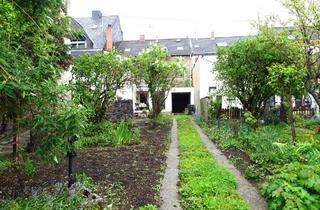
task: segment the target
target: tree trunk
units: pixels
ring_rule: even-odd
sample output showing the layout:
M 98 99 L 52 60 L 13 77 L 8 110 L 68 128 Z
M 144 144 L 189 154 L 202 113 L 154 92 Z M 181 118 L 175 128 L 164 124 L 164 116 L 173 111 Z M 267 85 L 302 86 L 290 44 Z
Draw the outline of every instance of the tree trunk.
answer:
M 287 114 L 285 106 L 285 98 L 283 97 L 281 97 L 280 108 L 280 120 L 284 122 L 287 122 Z M 291 100 L 290 101 L 291 103 Z
M 287 100 L 289 105 L 289 118 L 292 135 L 292 139 L 294 143 L 296 139 L 296 133 L 294 123 L 293 109 L 292 104 L 291 97 L 287 97 L 290 99 Z
M 13 158 L 16 160 L 18 151 L 18 127 L 17 123 L 18 125 L 17 119 L 15 119 L 13 120 L 12 131 L 14 134 L 13 138 L 12 153 Z
M 7 118 L 5 114 L 2 115 L 1 129 L 1 133 L 5 133 L 5 132 L 7 128 L 8 123 L 7 122 Z

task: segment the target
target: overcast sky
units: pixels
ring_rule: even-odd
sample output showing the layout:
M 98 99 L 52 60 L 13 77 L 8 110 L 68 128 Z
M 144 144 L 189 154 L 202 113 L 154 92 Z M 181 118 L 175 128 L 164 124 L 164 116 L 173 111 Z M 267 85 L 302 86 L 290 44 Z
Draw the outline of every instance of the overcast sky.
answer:
M 278 0 L 187 0 L 70 0 L 70 10 L 69 14 L 73 17 L 90 17 L 92 10 L 100 10 L 105 15 L 119 15 L 125 40 L 138 39 L 140 34 L 144 34 L 146 39 L 157 38 L 197 37 L 209 37 L 213 30 L 217 36 L 226 36 L 247 35 L 254 32 L 250 23 L 251 20 L 256 20 L 258 16 L 262 17 L 268 15 L 276 14 L 283 20 L 290 18 L 287 11 Z

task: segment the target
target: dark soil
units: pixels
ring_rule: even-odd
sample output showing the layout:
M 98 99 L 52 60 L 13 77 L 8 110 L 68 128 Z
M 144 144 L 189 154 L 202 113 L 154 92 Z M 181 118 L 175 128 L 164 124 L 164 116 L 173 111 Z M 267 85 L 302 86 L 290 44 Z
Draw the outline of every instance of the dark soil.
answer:
M 97 148 L 88 148 L 79 152 L 76 158 L 77 169 L 78 173 L 84 173 L 92 178 L 94 183 L 98 185 L 98 194 L 103 196 L 118 209 L 129 209 L 132 207 L 136 208 L 148 204 L 159 204 L 159 187 L 163 174 L 166 157 L 166 152 L 169 140 L 169 126 L 155 126 L 147 124 L 139 126 L 141 131 L 141 142 L 136 145 L 115 147 Z M 36 191 L 40 191 L 53 185 L 59 182 L 65 182 L 67 179 L 67 166 L 66 161 L 63 165 L 57 166 L 49 166 L 41 163 L 37 158 L 33 157 L 37 170 L 36 175 L 32 178 L 26 176 L 18 166 L 0 172 L 0 199 L 11 197 L 24 196 L 29 196 Z M 114 188 L 116 196 L 113 192 L 107 193 Z
M 249 155 L 245 152 L 237 148 L 233 147 L 232 148 L 228 148 L 224 150 L 222 150 L 222 153 L 231 161 L 232 161 L 233 165 L 239 170 L 244 177 L 246 177 L 245 174 L 245 172 L 247 168 L 250 164 L 254 164 L 250 159 Z M 261 179 L 253 179 L 247 178 L 248 181 L 255 186 L 257 186 L 261 183 L 263 183 L 263 180 Z
M 230 160 L 235 160 L 234 162 L 236 166 L 236 167 L 240 172 L 244 174 L 246 169 L 250 162 L 250 158 L 246 153 L 241 150 L 237 148 L 228 148 L 222 151 L 225 156 Z

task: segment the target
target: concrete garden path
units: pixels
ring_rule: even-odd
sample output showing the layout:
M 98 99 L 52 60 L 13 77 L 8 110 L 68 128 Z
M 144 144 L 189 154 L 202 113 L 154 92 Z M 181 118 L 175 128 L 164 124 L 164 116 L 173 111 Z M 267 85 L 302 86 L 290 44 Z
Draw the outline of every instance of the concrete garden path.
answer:
M 255 210 L 263 210 L 267 209 L 267 205 L 265 201 L 259 194 L 257 190 L 248 180 L 243 177 L 239 171 L 235 168 L 215 145 L 202 131 L 200 127 L 194 122 L 192 120 L 192 122 L 200 136 L 203 142 L 206 146 L 208 150 L 215 158 L 218 162 L 219 163 L 230 171 L 235 177 L 237 182 L 237 191 L 248 203 L 250 207 L 250 209 Z
M 171 141 L 170 146 L 167 157 L 166 164 L 167 165 L 165 173 L 160 192 L 161 204 L 160 209 L 163 210 L 179 210 L 183 209 L 180 206 L 179 202 L 178 187 L 177 185 L 178 181 L 179 163 L 178 148 L 177 127 L 177 123 L 175 119 L 174 118 L 171 133 Z

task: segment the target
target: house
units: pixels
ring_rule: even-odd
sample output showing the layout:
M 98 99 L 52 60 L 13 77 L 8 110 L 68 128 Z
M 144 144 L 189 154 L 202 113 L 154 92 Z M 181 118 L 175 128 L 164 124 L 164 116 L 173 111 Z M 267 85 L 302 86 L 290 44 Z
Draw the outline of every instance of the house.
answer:
M 101 52 L 110 49 L 114 47 L 114 43 L 119 42 L 123 40 L 123 33 L 121 28 L 119 16 L 103 16 L 100 10 L 94 10 L 91 17 L 72 18 L 72 27 L 78 31 L 76 31 L 78 35 L 73 37 L 70 41 L 71 49 L 71 56 L 77 56 L 83 53 L 91 53 Z
M 138 55 L 143 49 L 147 48 L 150 44 L 155 43 L 165 46 L 169 55 L 173 57 L 179 57 L 185 62 L 186 72 L 176 80 L 176 85 L 169 92 L 165 104 L 164 112 L 171 112 L 176 113 L 183 112 L 188 104 L 194 104 L 196 108 L 196 112 L 200 114 L 200 99 L 208 96 L 213 91 L 217 90 L 222 84 L 217 80 L 216 76 L 212 72 L 212 66 L 215 61 L 216 57 L 217 48 L 225 46 L 242 38 L 243 37 L 215 37 L 213 31 L 210 37 L 204 38 L 181 38 L 159 39 L 145 39 L 145 35 L 140 35 L 139 39 L 124 41 L 119 18 L 118 16 L 102 16 L 101 11 L 92 11 L 92 16 L 84 18 L 73 18 L 72 23 L 73 27 L 79 29 L 80 35 L 71 40 L 71 56 L 77 56 L 83 53 L 87 53 L 91 54 L 104 51 L 115 47 L 122 55 Z M 117 96 L 124 99 L 132 99 L 135 112 L 142 112 L 151 104 L 147 85 L 142 83 L 139 85 L 130 85 L 118 90 Z M 228 101 L 224 100 L 223 106 L 228 106 Z

